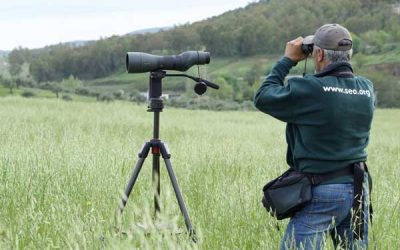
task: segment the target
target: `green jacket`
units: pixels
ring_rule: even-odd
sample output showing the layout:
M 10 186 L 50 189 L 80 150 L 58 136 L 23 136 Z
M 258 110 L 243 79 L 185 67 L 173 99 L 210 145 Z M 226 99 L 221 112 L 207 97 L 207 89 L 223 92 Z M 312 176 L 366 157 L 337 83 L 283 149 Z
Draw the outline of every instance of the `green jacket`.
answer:
M 327 172 L 343 168 L 354 162 L 366 161 L 367 155 L 366 148 L 368 144 L 370 131 L 374 108 L 374 95 L 373 84 L 367 79 L 353 75 L 350 63 L 339 63 L 329 65 L 322 73 L 300 77 L 289 78 L 287 85 L 284 85 L 284 80 L 290 70 L 296 63 L 285 56 L 274 65 L 271 72 L 265 79 L 255 96 L 254 103 L 259 110 L 287 123 L 286 132 L 286 140 L 288 145 L 287 154 L 287 162 L 291 167 L 304 172 L 315 173 Z M 352 182 L 352 178 L 349 176 L 337 178 L 325 183 L 345 183 Z

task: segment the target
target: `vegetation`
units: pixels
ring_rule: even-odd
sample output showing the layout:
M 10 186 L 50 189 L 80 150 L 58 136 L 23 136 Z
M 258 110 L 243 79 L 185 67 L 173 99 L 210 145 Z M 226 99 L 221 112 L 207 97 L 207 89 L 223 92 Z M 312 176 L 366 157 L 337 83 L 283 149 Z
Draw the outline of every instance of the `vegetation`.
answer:
M 65 90 L 70 91 L 79 88 L 86 88 L 89 93 L 77 92 L 93 96 L 113 96 L 115 91 L 122 90 L 126 93 L 142 92 L 147 90 L 147 73 L 134 76 L 125 73 L 125 53 L 132 50 L 161 54 L 177 54 L 186 50 L 209 50 L 214 58 L 204 74 L 208 79 L 222 83 L 223 87 L 213 96 L 219 100 L 234 101 L 240 103 L 251 100 L 260 79 L 271 67 L 273 63 L 283 52 L 285 42 L 297 36 L 312 34 L 316 28 L 325 23 L 340 23 L 348 28 L 353 34 L 355 55 L 353 60 L 356 72 L 374 80 L 381 107 L 400 107 L 400 100 L 398 92 L 400 85 L 398 78 L 400 74 L 400 15 L 394 13 L 392 5 L 399 0 L 385 0 L 377 1 L 369 0 L 339 1 L 322 0 L 317 2 L 306 0 L 262 0 L 236 10 L 199 22 L 180 26 L 164 31 L 153 33 L 111 37 L 79 47 L 63 44 L 32 50 L 17 48 L 8 54 L 8 65 L 9 76 L 0 81 L 12 91 L 20 86 L 39 87 L 44 83 L 52 84 L 51 90 L 57 95 Z M 188 93 L 187 81 L 180 79 L 174 79 L 165 84 L 165 90 L 175 93 Z M 303 69 L 299 66 L 292 74 L 301 74 Z M 76 85 L 67 85 L 72 82 Z
M 37 81 L 48 81 L 61 80 L 68 77 L 72 74 L 80 79 L 90 79 L 108 76 L 112 73 L 124 68 L 125 61 L 124 56 L 126 52 L 131 50 L 147 52 L 172 53 L 179 53 L 184 50 L 205 48 L 214 56 L 223 57 L 242 56 L 250 56 L 262 54 L 273 54 L 282 49 L 284 42 L 298 35 L 304 35 L 312 34 L 322 23 L 337 22 L 343 24 L 353 32 L 355 37 L 355 52 L 372 53 L 381 53 L 398 47 L 397 43 L 400 39 L 400 16 L 394 14 L 391 7 L 391 1 L 372 1 L 358 0 L 352 1 L 340 0 L 336 1 L 322 0 L 317 3 L 307 0 L 285 1 L 271 0 L 251 4 L 244 8 L 234 11 L 191 25 L 183 25 L 170 30 L 151 34 L 108 38 L 82 47 L 72 47 L 68 45 L 51 46 L 43 49 L 30 51 L 22 48 L 12 51 L 9 56 L 10 65 L 13 72 L 18 72 L 21 64 L 25 61 L 31 62 L 30 71 Z
M 161 115 L 161 138 L 167 142 L 172 154 L 171 160 L 191 218 L 199 237 L 199 244 L 192 244 L 185 233 L 185 227 L 165 167 L 161 167 L 161 189 L 162 215 L 157 223 L 152 220 L 153 206 L 151 186 L 151 155 L 147 158 L 121 219 L 116 219 L 115 214 L 122 191 L 126 186 L 139 150 L 144 142 L 152 137 L 152 114 L 147 112 L 145 105 L 138 106 L 125 102 L 99 103 L 65 102 L 55 99 L 28 99 L 20 97 L 0 97 L 0 133 L 1 137 L 0 158 L 0 207 L 0 249 L 46 249 L 50 248 L 109 249 L 277 249 L 284 231 L 276 231 L 276 221 L 265 212 L 260 201 L 261 189 L 265 182 L 277 176 L 286 169 L 285 154 L 284 124 L 258 112 L 211 112 L 166 108 Z M 400 159 L 399 110 L 378 110 L 375 115 L 370 143 L 368 163 L 374 179 L 373 199 L 375 212 L 373 227 L 369 234 L 370 246 L 379 249 L 399 249 L 400 220 L 399 216 L 400 203 L 398 163 Z M 283 229 L 287 221 L 279 221 L 278 225 Z
M 28 98 L 33 97 L 37 94 L 33 91 L 31 90 L 26 90 L 22 92 L 21 95 L 22 96 Z

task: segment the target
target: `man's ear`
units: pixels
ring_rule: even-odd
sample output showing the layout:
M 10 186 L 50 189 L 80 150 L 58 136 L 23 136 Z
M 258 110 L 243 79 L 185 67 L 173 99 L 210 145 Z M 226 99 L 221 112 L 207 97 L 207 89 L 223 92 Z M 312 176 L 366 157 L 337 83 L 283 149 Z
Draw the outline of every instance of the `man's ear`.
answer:
M 319 48 L 317 50 L 317 61 L 320 62 L 324 61 L 324 50 Z

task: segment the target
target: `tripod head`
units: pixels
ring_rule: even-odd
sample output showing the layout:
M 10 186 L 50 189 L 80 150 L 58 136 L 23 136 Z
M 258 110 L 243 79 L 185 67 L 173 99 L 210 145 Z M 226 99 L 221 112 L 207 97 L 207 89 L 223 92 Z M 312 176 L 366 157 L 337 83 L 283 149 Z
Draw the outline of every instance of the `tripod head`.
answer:
M 196 94 L 201 95 L 205 93 L 208 87 L 215 89 L 219 89 L 219 85 L 198 77 L 191 76 L 186 74 L 168 74 L 162 70 L 150 72 L 149 83 L 149 96 L 150 102 L 149 111 L 153 112 L 155 111 L 160 112 L 163 108 L 163 100 L 161 99 L 162 91 L 162 79 L 167 76 L 174 77 L 186 77 L 195 81 L 195 85 L 194 90 Z

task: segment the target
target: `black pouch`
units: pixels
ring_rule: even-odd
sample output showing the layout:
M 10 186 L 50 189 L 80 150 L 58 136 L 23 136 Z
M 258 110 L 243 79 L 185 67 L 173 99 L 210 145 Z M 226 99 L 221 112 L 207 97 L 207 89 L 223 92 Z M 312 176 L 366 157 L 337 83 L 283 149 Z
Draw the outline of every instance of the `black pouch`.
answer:
M 312 189 L 311 191 L 312 184 L 309 176 L 301 172 L 291 169 L 287 170 L 284 174 L 266 184 L 263 188 L 264 195 L 262 201 L 263 205 L 270 214 L 280 220 L 290 217 L 297 211 L 309 203 L 312 198 Z

